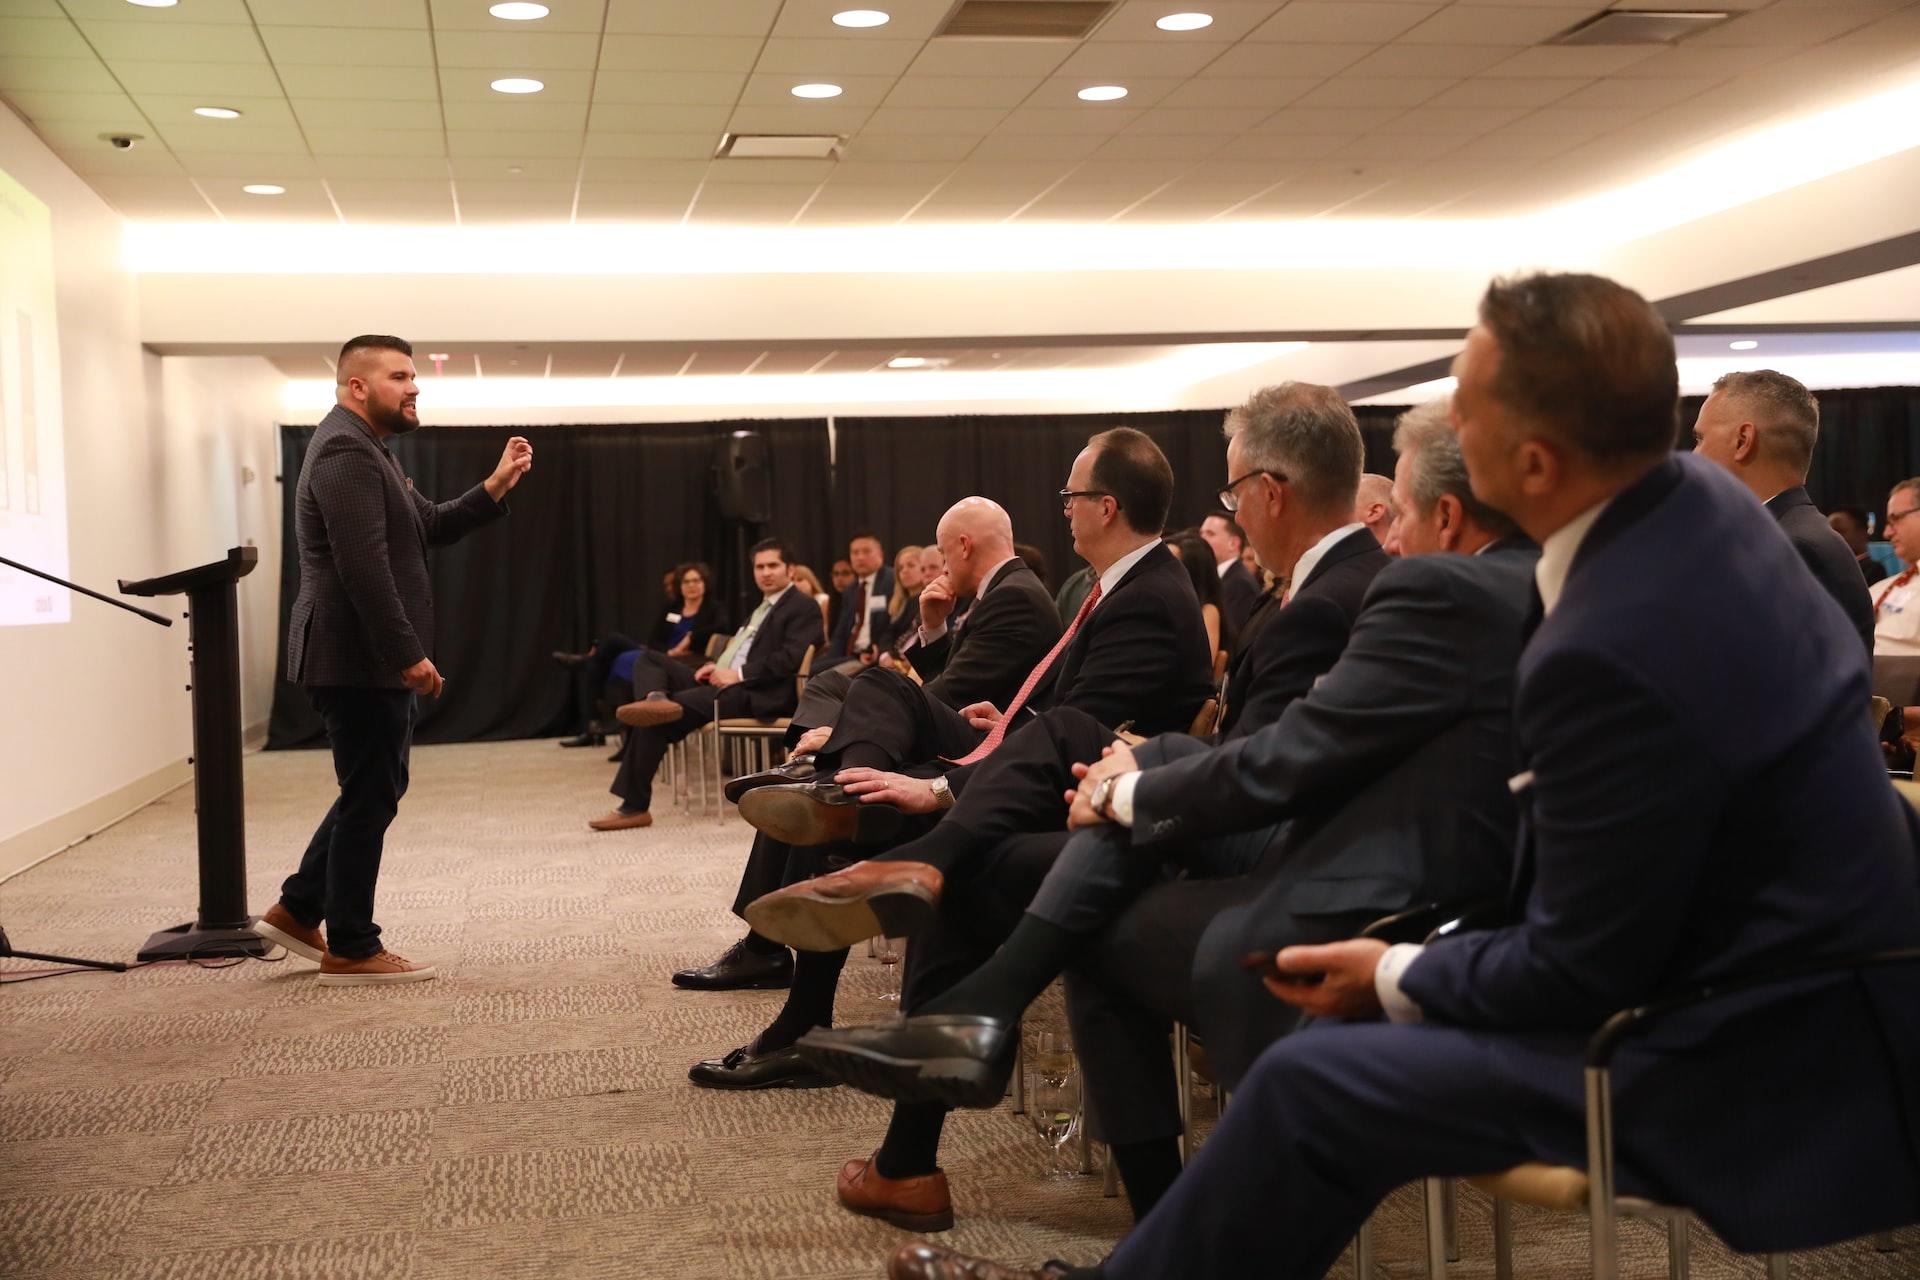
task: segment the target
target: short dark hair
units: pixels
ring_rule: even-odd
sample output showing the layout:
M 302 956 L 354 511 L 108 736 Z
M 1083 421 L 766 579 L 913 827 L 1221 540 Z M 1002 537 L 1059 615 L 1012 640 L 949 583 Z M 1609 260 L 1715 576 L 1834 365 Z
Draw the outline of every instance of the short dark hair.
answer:
M 1868 531 L 1868 519 L 1867 512 L 1862 508 L 1854 506 L 1837 506 L 1830 509 L 1827 513 L 1830 519 L 1834 517 L 1841 517 L 1849 521 L 1857 527 L 1864 536 Z
M 1772 369 L 1728 372 L 1715 381 L 1712 389 L 1742 403 L 1760 428 L 1760 445 L 1765 454 L 1805 476 L 1811 464 L 1819 430 L 1819 405 L 1813 394 L 1796 379 Z
M 389 350 L 396 351 L 411 358 L 413 351 L 411 344 L 404 339 L 391 335 L 363 334 L 349 339 L 340 350 L 338 363 L 344 363 L 352 353 L 362 350 Z
M 678 565 L 674 571 L 674 577 L 676 588 L 687 573 L 691 571 L 698 574 L 707 588 L 712 589 L 715 584 L 714 575 L 709 565 L 702 561 L 692 560 Z
M 1208 511 L 1201 521 L 1201 527 L 1209 519 L 1217 519 L 1223 522 L 1227 533 L 1244 547 L 1246 543 L 1245 533 L 1232 514 L 1221 508 L 1217 507 Z
M 1137 533 L 1156 535 L 1163 529 L 1171 502 L 1174 480 L 1171 466 L 1157 444 L 1143 432 L 1127 427 L 1117 427 L 1092 435 L 1086 444 L 1095 450 L 1090 476 L 1092 487 L 1113 497 L 1129 528 Z
M 849 535 L 848 542 L 850 547 L 852 543 L 862 540 L 871 540 L 880 545 L 884 552 L 884 543 L 879 534 L 869 528 L 863 528 L 855 531 Z
M 1490 387 L 1493 397 L 1566 443 L 1598 461 L 1648 458 L 1670 452 L 1678 435 L 1678 382 L 1674 343 L 1667 324 L 1642 295 L 1614 281 L 1597 275 L 1543 273 L 1493 280 L 1479 304 L 1479 321 L 1495 339 L 1502 357 Z
M 756 542 L 751 546 L 749 556 L 750 563 L 763 552 L 772 551 L 778 553 L 783 563 L 791 563 L 786 546 L 780 539 L 769 537 Z

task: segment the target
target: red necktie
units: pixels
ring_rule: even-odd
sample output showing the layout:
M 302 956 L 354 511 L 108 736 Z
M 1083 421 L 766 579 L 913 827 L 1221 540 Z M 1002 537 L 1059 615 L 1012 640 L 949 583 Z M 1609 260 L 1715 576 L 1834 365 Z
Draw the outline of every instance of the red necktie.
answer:
M 1882 607 L 1892 592 L 1906 585 L 1915 578 L 1917 572 L 1920 572 L 1920 565 L 1915 565 L 1907 568 L 1899 575 L 1893 581 L 1874 603 L 1874 617 L 1878 617 Z
M 1047 673 L 1054 662 L 1069 644 L 1101 595 L 1101 585 L 1097 579 L 1072 622 L 1053 648 L 1029 674 L 1013 700 L 979 746 L 965 756 L 950 762 L 960 766 L 971 765 L 989 756 L 1002 742 L 1015 715 Z

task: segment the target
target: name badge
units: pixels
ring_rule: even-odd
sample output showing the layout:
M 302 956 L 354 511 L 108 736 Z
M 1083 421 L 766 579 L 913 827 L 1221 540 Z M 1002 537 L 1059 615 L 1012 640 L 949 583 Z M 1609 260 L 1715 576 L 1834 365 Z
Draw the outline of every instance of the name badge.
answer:
M 871 595 L 868 599 L 868 606 L 869 610 L 885 610 L 888 606 L 889 602 L 888 597 L 880 595 Z
M 676 612 L 668 612 L 666 615 L 666 621 L 671 624 L 677 624 L 683 620 L 682 615 Z
M 1527 770 L 1508 779 L 1507 783 L 1510 793 L 1517 795 L 1531 788 L 1535 781 L 1535 771 Z

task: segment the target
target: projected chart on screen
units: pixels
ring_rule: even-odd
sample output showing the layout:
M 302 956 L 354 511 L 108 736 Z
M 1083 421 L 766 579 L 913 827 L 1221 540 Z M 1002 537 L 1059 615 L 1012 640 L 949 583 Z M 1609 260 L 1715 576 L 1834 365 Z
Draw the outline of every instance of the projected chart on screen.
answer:
M 67 522 L 50 210 L 5 173 L 0 171 L 0 556 L 64 578 L 68 575 Z M 67 622 L 71 613 L 68 591 L 0 564 L 0 626 Z

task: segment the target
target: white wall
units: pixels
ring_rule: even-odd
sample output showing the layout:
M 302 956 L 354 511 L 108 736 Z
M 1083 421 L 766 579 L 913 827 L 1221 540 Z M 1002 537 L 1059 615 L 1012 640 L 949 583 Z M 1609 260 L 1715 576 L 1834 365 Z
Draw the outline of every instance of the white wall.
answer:
M 72 578 L 111 593 L 116 579 L 145 577 L 224 556 L 226 549 L 251 536 L 261 545 L 262 565 L 242 586 L 247 720 L 264 718 L 278 572 L 277 496 L 272 491 L 272 427 L 280 378 L 261 360 L 164 361 L 141 350 L 137 283 L 122 264 L 121 221 L 11 113 L 0 107 L 0 166 L 52 209 Z M 185 780 L 191 742 L 185 624 L 164 630 L 100 603 L 75 596 L 68 625 L 0 628 L 0 877 Z M 178 615 L 183 600 L 163 600 L 159 611 Z M 241 485 L 239 467 L 252 466 L 255 484 Z

